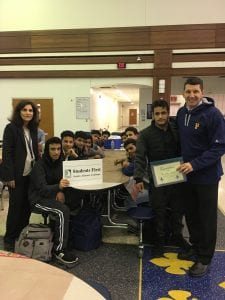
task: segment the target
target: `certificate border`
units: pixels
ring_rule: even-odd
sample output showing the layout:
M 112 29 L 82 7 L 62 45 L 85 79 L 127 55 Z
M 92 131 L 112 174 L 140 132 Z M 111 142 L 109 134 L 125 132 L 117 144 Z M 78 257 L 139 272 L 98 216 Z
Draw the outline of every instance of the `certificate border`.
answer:
M 158 183 L 157 180 L 155 172 L 155 167 L 161 165 L 167 164 L 173 162 L 179 162 L 183 163 L 183 158 L 181 157 L 178 157 L 169 159 L 154 161 L 150 162 L 151 169 L 153 177 L 155 187 L 159 187 L 169 185 L 175 184 L 183 182 L 185 182 L 187 179 L 185 174 L 181 173 L 182 179 L 173 181 L 168 183 Z

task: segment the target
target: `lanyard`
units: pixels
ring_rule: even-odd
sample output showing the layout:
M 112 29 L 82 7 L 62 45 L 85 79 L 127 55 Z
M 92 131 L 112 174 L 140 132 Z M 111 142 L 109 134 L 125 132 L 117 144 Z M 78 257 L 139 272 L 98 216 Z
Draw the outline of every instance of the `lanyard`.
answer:
M 25 132 L 24 131 L 24 136 L 27 144 L 28 146 L 28 148 L 30 152 L 31 158 L 34 159 L 34 156 L 33 151 L 31 145 L 31 138 L 29 134 L 29 140 L 28 138 Z

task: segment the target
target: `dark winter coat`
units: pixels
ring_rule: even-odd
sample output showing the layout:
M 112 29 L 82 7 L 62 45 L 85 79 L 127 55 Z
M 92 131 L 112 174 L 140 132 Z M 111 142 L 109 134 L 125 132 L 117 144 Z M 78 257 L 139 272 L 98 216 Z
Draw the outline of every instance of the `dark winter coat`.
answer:
M 23 128 L 17 126 L 13 123 L 9 123 L 5 128 L 3 136 L 3 148 L 2 155 L 1 174 L 2 180 L 6 181 L 10 181 L 15 180 L 23 176 L 25 162 L 27 155 L 27 151 Z M 39 157 L 38 150 L 37 133 L 37 129 L 35 130 L 30 130 L 30 134 L 32 142 L 34 156 L 36 161 Z
M 150 162 L 178 157 L 180 156 L 180 147 L 178 133 L 175 122 L 169 122 L 167 130 L 165 131 L 155 126 L 155 122 L 153 120 L 151 125 L 141 131 L 137 140 L 134 177 L 137 183 L 138 182 L 142 181 L 145 176 L 146 170 L 149 172 L 149 176 L 151 176 L 150 166 Z

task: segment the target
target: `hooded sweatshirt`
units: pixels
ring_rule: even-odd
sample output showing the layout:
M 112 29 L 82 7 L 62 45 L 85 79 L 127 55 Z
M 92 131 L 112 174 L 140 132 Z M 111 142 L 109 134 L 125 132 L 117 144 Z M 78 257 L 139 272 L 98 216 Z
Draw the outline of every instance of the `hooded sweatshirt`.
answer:
M 223 172 L 221 162 L 221 157 L 225 152 L 225 122 L 221 113 L 214 105 L 214 100 L 208 97 L 204 97 L 200 105 L 191 110 L 186 107 L 186 105 L 179 109 L 177 116 L 177 121 L 181 144 L 181 150 L 184 162 L 190 162 L 193 168 L 193 171 L 187 175 L 188 182 L 196 184 L 213 184 L 218 182 Z
M 57 160 L 53 161 L 49 155 L 49 146 L 51 142 L 52 144 L 51 139 L 46 142 L 45 147 L 44 153 L 42 157 L 34 166 L 31 173 L 31 178 L 29 190 L 29 198 L 31 205 L 38 203 L 40 199 L 47 198 L 51 198 L 55 200 L 57 194 L 60 190 L 59 187 L 59 183 L 63 176 L 62 169 L 62 156 Z

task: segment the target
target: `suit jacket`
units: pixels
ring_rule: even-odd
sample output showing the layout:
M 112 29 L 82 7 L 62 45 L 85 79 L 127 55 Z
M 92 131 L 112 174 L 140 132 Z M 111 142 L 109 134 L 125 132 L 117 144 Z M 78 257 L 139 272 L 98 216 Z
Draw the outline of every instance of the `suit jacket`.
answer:
M 5 128 L 3 136 L 3 144 L 1 172 L 1 176 L 4 181 L 8 181 L 15 180 L 23 176 L 24 166 L 25 166 L 25 162 L 27 155 L 26 143 L 25 141 L 23 128 L 17 126 L 13 123 L 9 123 Z M 30 130 L 30 134 L 32 141 L 33 150 L 36 161 L 39 155 L 38 152 L 37 129 L 35 130 Z

